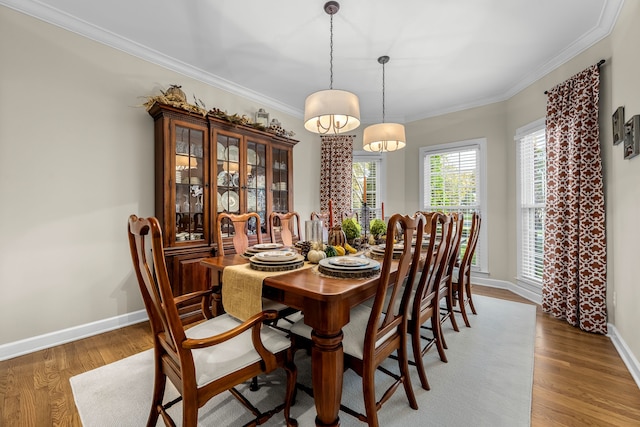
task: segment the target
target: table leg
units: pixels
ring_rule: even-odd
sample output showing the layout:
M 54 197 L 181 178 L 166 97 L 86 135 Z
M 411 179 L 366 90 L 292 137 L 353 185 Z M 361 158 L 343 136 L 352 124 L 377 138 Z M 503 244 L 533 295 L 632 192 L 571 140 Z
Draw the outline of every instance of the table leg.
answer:
M 338 414 L 340 406 L 343 381 L 343 367 L 344 363 L 342 341 L 343 337 L 342 330 L 335 334 L 328 335 L 317 333 L 313 330 L 312 335 L 313 346 L 312 351 L 312 379 L 315 404 L 317 413 L 316 426 L 340 426 Z

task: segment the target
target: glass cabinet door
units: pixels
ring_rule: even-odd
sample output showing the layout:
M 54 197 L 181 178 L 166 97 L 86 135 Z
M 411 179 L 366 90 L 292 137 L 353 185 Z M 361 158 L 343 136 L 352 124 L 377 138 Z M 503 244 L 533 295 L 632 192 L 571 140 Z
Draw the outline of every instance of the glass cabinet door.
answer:
M 289 199 L 288 176 L 289 163 L 288 156 L 288 150 L 273 148 L 272 153 L 272 183 L 273 205 L 273 211 L 280 212 L 288 212 L 290 209 L 288 201 Z
M 246 196 L 247 212 L 256 212 L 260 216 L 262 233 L 267 233 L 267 213 L 266 208 L 267 204 L 266 183 L 266 145 L 261 143 L 247 141 L 246 170 Z
M 218 133 L 216 138 L 217 148 L 217 176 L 215 177 L 217 186 L 217 211 L 237 214 L 241 212 L 240 199 L 240 138 L 224 134 Z
M 204 151 L 204 131 L 175 125 L 175 181 L 176 242 L 191 240 L 204 240 L 205 227 L 204 222 L 204 193 L 203 189 Z

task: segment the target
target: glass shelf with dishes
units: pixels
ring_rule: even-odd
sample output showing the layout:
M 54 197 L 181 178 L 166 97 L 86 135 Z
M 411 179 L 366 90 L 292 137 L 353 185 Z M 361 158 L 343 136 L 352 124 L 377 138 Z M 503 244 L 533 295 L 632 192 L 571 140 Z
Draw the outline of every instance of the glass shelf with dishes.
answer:
M 290 180 L 288 164 L 290 163 L 289 156 L 290 151 L 273 147 L 272 152 L 272 180 L 271 189 L 273 201 L 273 210 L 277 212 L 287 212 L 290 210 L 289 201 L 289 184 Z
M 176 242 L 204 239 L 204 225 L 203 221 L 204 201 L 203 180 L 204 158 L 204 147 L 205 131 L 183 126 L 175 126 L 176 139 L 175 144 L 175 191 L 176 215 L 175 238 Z
M 241 139 L 239 136 L 217 133 L 216 141 L 217 153 L 216 183 L 217 187 L 217 212 L 240 213 L 241 209 L 240 202 L 240 149 Z

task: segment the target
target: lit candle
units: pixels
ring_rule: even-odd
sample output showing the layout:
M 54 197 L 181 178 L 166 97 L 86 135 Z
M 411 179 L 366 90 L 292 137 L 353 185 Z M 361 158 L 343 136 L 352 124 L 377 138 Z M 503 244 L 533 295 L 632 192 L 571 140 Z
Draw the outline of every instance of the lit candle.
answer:
M 367 202 L 367 191 L 366 176 L 364 176 L 363 187 L 363 203 L 366 204 Z
M 382 202 L 381 205 L 381 213 L 383 221 L 385 219 L 384 212 L 384 202 Z
M 333 216 L 332 201 L 330 198 L 328 203 L 329 217 L 329 222 L 328 227 L 331 228 L 333 227 Z

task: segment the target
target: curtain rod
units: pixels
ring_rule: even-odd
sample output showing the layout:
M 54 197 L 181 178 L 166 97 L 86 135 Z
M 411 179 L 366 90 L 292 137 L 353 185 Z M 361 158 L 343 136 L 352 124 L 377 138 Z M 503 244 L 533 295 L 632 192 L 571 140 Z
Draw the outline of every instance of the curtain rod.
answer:
M 597 64 L 598 68 L 599 67 L 605 63 L 606 62 L 605 59 L 601 59 Z M 548 94 L 549 93 L 548 91 L 544 91 L 544 94 Z

